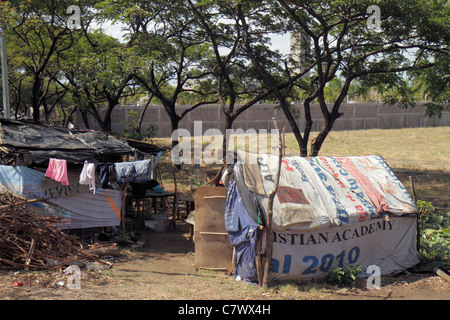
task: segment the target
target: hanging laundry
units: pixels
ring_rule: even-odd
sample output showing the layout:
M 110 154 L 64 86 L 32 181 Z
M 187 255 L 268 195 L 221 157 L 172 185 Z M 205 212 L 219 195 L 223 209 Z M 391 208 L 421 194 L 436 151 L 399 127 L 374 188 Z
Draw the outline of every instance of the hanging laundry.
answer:
M 115 163 L 116 177 L 118 182 L 146 182 L 151 181 L 153 177 L 154 159 L 146 159 L 148 160 L 143 160 L 128 162 L 123 162 Z
M 50 158 L 48 167 L 46 171 L 45 176 L 61 183 L 61 184 L 66 186 L 69 185 L 68 177 L 67 172 L 67 161 L 63 159 L 60 159 Z
M 101 181 L 101 187 L 104 189 L 108 188 L 109 184 L 109 177 L 112 172 L 113 172 L 114 168 L 114 164 L 110 163 L 102 163 L 97 165 L 96 171 L 99 173 L 100 183 Z
M 133 182 L 134 178 L 134 174 L 135 170 L 134 166 L 132 162 L 118 162 L 120 163 L 115 163 L 116 177 L 118 182 Z
M 137 161 L 133 162 L 135 173 L 134 182 L 147 182 L 153 179 L 153 160 L 147 159 L 149 160 L 145 160 Z
M 94 191 L 93 192 L 95 193 L 95 186 L 96 188 L 95 181 L 95 165 L 94 163 L 90 163 L 87 161 L 85 161 L 84 164 L 82 171 L 81 171 L 79 183 L 85 185 L 89 185 L 89 189 Z

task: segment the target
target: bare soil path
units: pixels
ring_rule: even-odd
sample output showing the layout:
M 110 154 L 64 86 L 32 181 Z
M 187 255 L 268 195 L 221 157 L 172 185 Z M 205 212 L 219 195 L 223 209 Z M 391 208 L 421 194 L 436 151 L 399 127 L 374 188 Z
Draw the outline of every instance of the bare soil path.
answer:
M 194 266 L 194 243 L 189 240 L 186 225 L 181 224 L 177 232 L 158 233 L 145 229 L 140 230 L 145 240 L 145 245 L 138 249 L 123 249 L 122 254 L 109 270 L 97 271 L 87 271 L 82 268 L 81 289 L 69 289 L 65 284 L 67 277 L 61 270 L 49 271 L 0 271 L 0 299 L 5 300 L 338 300 L 450 300 L 450 284 L 434 274 L 406 274 L 382 277 L 382 286 L 380 290 L 369 290 L 365 288 L 340 288 L 320 283 L 273 283 L 267 291 L 257 286 L 236 281 L 232 275 L 210 271 L 195 271 Z M 14 282 L 23 284 L 15 287 Z

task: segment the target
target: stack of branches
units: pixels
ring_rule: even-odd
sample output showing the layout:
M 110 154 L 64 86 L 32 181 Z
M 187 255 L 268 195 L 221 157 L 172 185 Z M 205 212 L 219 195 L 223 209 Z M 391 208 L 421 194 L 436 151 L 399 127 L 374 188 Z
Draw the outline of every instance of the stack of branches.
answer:
M 83 252 L 82 244 L 77 238 L 70 236 L 65 233 L 57 226 L 61 224 L 62 218 L 52 215 L 46 215 L 38 214 L 25 206 L 30 202 L 24 198 L 13 194 L 5 188 L 0 188 L 0 269 L 15 269 L 19 268 L 40 269 L 53 269 L 65 265 L 70 264 L 75 260 L 82 258 L 89 260 L 97 260 L 96 256 Z

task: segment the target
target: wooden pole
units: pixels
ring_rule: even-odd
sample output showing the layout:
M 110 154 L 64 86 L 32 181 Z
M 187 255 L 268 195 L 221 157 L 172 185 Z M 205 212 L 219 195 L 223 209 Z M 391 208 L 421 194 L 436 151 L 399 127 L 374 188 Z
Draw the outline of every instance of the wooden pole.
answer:
M 417 216 L 416 237 L 416 249 L 419 254 L 420 252 L 420 239 L 421 233 L 419 219 L 420 221 L 420 214 L 418 211 Z M 416 196 L 413 178 L 412 176 L 409 176 L 409 179 L 411 184 L 412 194 L 412 198 L 415 205 L 417 200 L 416 197 Z
M 434 269 L 433 267 L 433 272 L 434 272 L 443 279 L 447 281 L 448 282 L 450 282 L 450 276 L 445 273 L 445 272 L 440 269 L 436 267 Z
M 172 223 L 173 231 L 177 230 L 176 229 L 176 216 L 178 215 L 179 209 L 179 198 L 177 186 L 176 172 L 176 168 L 173 164 L 172 166 L 173 179 L 174 181 L 175 193 L 173 201 L 172 216 Z M 189 211 L 188 214 L 189 216 Z
M 50 199 L 51 198 L 44 198 L 40 199 L 34 199 L 21 202 L 9 204 L 3 205 L 0 206 L 0 210 L 8 208 L 11 208 L 15 206 L 20 206 L 32 203 L 39 202 L 44 202 Z
M 273 204 L 274 198 L 276 194 L 278 188 L 282 161 L 283 149 L 282 135 L 279 132 L 279 143 L 278 166 L 275 179 L 275 183 L 274 187 L 269 194 L 268 199 L 267 221 L 266 224 L 266 260 L 264 266 L 263 284 L 263 288 L 268 289 L 269 276 L 271 268 L 272 260 L 273 239 L 272 228 Z M 279 130 L 275 118 L 273 118 L 275 129 Z
M 257 232 L 256 254 L 256 266 L 259 286 L 262 287 L 263 285 L 263 278 L 262 257 L 262 249 L 261 251 L 262 236 L 264 229 L 262 225 L 259 225 L 256 232 Z
M 128 189 L 129 183 L 125 183 L 125 184 L 122 189 L 122 197 L 121 216 L 121 227 L 124 233 L 125 231 L 126 233 L 126 223 L 125 219 L 127 207 L 127 201 Z
M 416 198 L 415 188 L 413 178 L 412 176 L 409 176 L 410 184 L 411 182 L 412 194 L 412 198 L 414 202 L 415 205 L 417 199 Z

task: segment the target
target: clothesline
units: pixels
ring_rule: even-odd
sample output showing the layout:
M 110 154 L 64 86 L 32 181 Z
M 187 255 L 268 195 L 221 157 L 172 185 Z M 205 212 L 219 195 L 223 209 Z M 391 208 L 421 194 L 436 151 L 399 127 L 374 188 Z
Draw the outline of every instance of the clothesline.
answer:
M 80 174 L 79 184 L 88 185 L 90 190 L 95 194 L 96 186 L 96 175 L 98 174 L 101 186 L 103 189 L 107 189 L 110 184 L 110 176 L 115 173 L 117 183 L 118 182 L 147 182 L 153 180 L 153 172 L 162 157 L 162 152 L 160 152 L 155 156 L 151 155 L 150 159 L 128 161 L 111 163 L 113 162 L 102 163 L 95 160 L 90 163 L 87 159 L 84 163 L 83 168 Z M 67 161 L 63 159 L 50 158 L 48 167 L 44 176 L 59 182 L 65 186 L 69 185 L 67 170 Z

